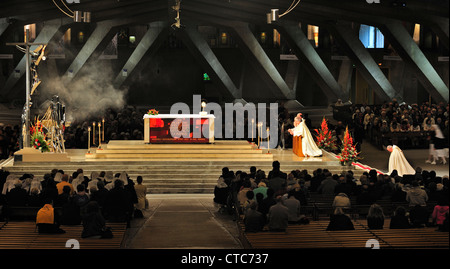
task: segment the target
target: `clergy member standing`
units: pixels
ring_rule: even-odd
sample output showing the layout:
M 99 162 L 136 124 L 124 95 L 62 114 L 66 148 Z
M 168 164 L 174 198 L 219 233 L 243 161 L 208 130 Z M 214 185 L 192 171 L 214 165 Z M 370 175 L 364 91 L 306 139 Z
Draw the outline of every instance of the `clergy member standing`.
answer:
M 298 114 L 294 121 L 294 125 L 295 127 L 291 129 L 289 129 L 289 133 L 294 136 L 301 136 L 302 138 L 302 149 L 303 155 L 307 157 L 314 156 L 320 156 L 322 155 L 322 151 L 318 147 L 311 134 L 308 127 L 306 125 L 301 113 L 298 113 Z

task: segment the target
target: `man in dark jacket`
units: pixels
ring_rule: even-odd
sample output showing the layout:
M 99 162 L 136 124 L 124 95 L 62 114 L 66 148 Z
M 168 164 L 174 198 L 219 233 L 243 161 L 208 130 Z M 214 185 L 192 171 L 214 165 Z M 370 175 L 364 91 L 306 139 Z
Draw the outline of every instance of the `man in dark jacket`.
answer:
M 128 222 L 133 211 L 133 204 L 128 191 L 124 189 L 123 181 L 119 180 L 114 180 L 114 188 L 109 191 L 104 203 L 106 218 L 111 222 Z
M 26 190 L 22 188 L 22 183 L 18 180 L 16 181 L 14 185 L 15 187 L 8 192 L 7 195 L 6 199 L 9 206 L 26 206 L 27 204 L 28 199 L 28 195 Z

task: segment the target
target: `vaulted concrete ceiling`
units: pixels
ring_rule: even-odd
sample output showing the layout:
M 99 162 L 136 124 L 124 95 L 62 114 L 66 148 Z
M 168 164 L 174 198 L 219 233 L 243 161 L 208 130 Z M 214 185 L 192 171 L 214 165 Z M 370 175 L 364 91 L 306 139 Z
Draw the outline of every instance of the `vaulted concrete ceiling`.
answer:
M 449 1 L 435 0 L 382 0 L 380 4 L 368 4 L 366 0 L 301 0 L 297 8 L 281 19 L 288 21 L 316 25 L 334 29 L 335 24 L 342 21 L 373 25 L 382 28 L 386 25 L 404 22 L 425 24 L 437 34 L 441 43 L 448 49 L 449 41 Z M 71 10 L 84 11 L 91 11 L 91 22 L 100 26 L 104 22 L 115 22 L 123 24 L 139 24 L 166 21 L 169 25 L 173 23 L 175 15 L 171 7 L 175 4 L 175 0 L 74 0 L 2 0 L 0 4 L 0 30 L 4 33 L 8 27 L 20 27 L 26 24 L 44 22 L 67 17 L 55 6 L 54 1 L 63 8 L 65 3 Z M 226 26 L 222 21 L 235 21 L 255 25 L 267 25 L 266 14 L 273 8 L 278 8 L 281 13 L 291 5 L 292 0 L 181 0 L 181 23 L 196 25 L 201 24 Z M 439 99 L 448 100 L 448 89 L 439 81 L 439 88 L 434 89 L 436 84 L 429 83 L 430 91 Z M 394 44 L 408 44 L 408 39 L 397 42 L 390 40 Z M 424 74 L 423 79 L 428 80 L 440 79 Z M 392 90 L 384 90 L 385 96 L 392 98 L 391 94 Z M 415 65 L 422 60 L 426 60 L 424 56 L 411 63 Z M 338 95 L 338 90 L 334 88 L 334 93 Z M 404 8 L 400 3 L 407 3 Z M 327 84 L 335 84 L 333 80 Z M 340 34 L 335 30 L 333 34 Z

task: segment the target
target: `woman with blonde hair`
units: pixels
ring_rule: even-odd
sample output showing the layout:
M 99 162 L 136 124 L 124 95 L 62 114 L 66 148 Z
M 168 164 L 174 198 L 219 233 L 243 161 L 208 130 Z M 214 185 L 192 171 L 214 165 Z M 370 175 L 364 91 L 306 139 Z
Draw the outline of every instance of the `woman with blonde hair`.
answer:
M 370 230 L 371 229 L 383 229 L 385 217 L 384 216 L 383 210 L 381 206 L 377 204 L 372 204 L 369 209 L 367 217 L 367 224 Z

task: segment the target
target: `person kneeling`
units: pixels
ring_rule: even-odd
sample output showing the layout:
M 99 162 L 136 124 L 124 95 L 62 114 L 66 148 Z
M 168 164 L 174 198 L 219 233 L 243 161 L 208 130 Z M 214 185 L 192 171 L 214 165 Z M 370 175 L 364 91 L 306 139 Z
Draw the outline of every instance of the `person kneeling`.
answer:
M 43 233 L 58 234 L 65 233 L 65 231 L 60 228 L 59 220 L 57 214 L 55 214 L 53 206 L 51 201 L 46 201 L 46 202 L 42 208 L 38 211 L 36 218 L 36 224 L 39 233 Z

